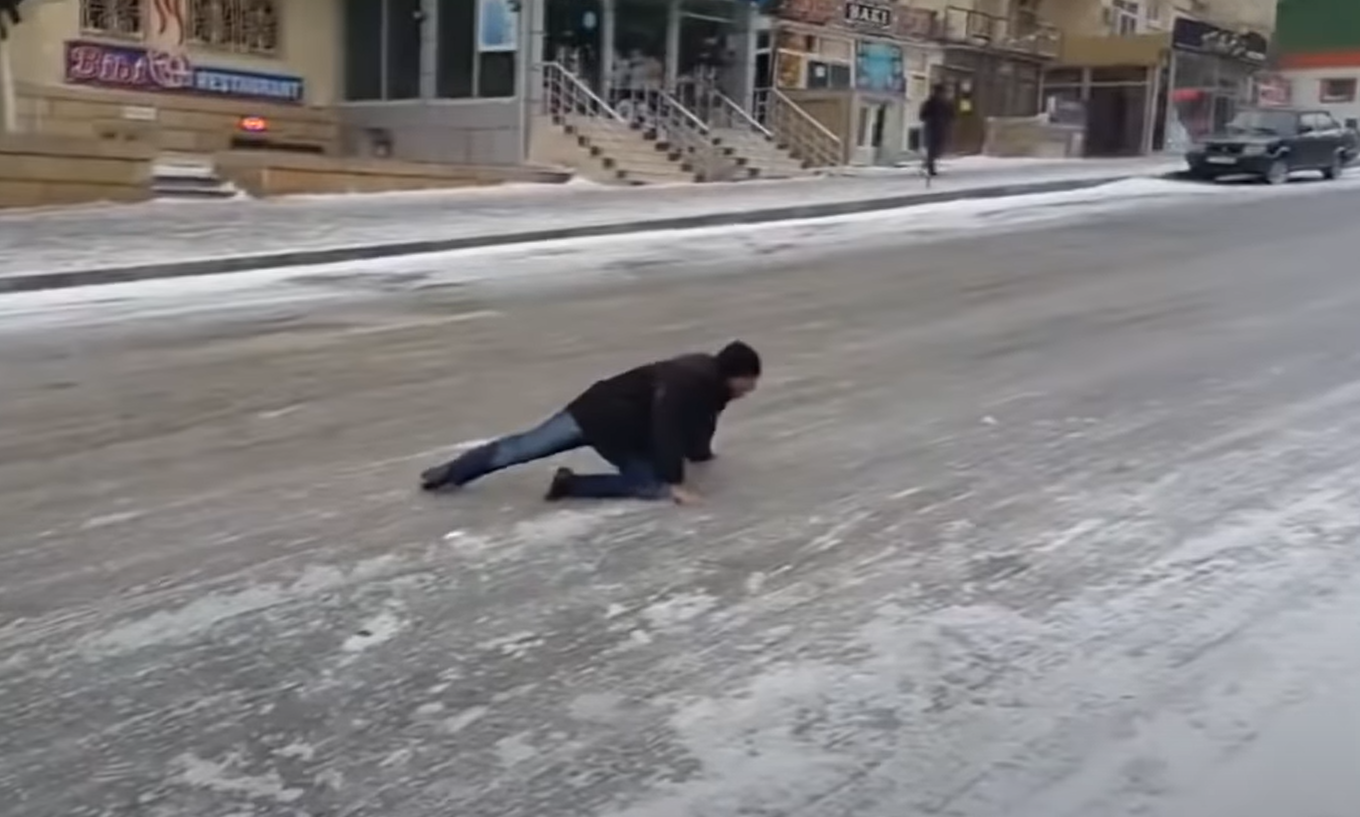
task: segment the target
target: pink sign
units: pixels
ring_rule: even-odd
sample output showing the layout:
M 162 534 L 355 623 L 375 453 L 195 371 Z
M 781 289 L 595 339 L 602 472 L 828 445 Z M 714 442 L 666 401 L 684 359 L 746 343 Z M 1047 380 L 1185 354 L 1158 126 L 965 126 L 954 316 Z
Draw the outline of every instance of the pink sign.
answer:
M 192 88 L 194 83 L 194 69 L 187 57 L 166 52 L 131 47 L 82 42 L 68 42 L 66 50 L 66 82 L 80 84 L 92 84 L 136 90 L 184 90 Z

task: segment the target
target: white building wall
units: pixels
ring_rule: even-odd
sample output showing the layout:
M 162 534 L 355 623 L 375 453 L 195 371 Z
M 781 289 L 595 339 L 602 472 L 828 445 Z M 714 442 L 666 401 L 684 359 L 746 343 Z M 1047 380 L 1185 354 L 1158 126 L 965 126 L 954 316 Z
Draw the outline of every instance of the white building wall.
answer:
M 1355 79 L 1360 87 L 1360 67 L 1340 67 L 1336 68 L 1294 69 L 1282 72 L 1283 76 L 1291 82 L 1291 104 L 1298 107 L 1325 109 L 1335 118 L 1344 122 L 1350 119 L 1360 120 L 1360 92 L 1356 98 L 1346 102 L 1324 102 L 1321 97 L 1322 81 L 1326 79 Z

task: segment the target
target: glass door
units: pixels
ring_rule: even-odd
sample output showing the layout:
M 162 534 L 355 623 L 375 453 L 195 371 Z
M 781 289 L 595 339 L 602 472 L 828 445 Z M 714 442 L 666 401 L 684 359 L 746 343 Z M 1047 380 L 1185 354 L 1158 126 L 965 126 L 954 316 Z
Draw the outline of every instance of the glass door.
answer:
M 875 102 L 861 102 L 858 107 L 854 164 L 873 165 L 877 159 L 882 142 L 887 108 L 886 104 Z

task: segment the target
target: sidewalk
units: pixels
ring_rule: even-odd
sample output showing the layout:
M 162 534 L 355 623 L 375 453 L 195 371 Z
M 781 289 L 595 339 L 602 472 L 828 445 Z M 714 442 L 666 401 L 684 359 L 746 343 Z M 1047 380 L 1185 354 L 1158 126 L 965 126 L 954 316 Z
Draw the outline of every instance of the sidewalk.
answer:
M 929 187 L 915 170 L 877 170 L 873 173 L 782 181 L 634 188 L 524 185 L 473 190 L 200 202 L 161 201 L 135 205 L 108 205 L 0 214 L 0 292 L 321 263 L 583 236 L 827 216 L 966 198 L 982 198 L 1080 188 L 1131 176 L 1160 174 L 1172 169 L 1164 158 L 1104 161 L 959 161 Z

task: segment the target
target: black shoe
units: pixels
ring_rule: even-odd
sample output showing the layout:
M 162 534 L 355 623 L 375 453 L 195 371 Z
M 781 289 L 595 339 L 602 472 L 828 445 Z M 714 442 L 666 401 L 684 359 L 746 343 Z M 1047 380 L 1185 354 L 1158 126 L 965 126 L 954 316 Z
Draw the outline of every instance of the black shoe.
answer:
M 573 470 L 566 468 L 560 468 L 555 472 L 545 497 L 546 501 L 557 501 L 567 496 L 570 482 L 575 476 Z
M 421 489 L 428 492 L 436 492 L 451 487 L 452 483 L 447 465 L 440 465 L 423 471 L 420 476 Z

